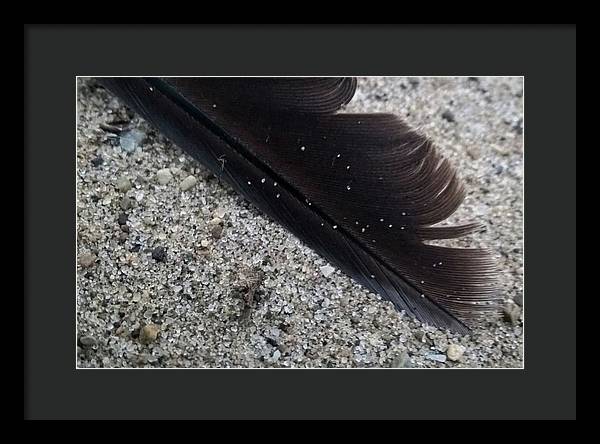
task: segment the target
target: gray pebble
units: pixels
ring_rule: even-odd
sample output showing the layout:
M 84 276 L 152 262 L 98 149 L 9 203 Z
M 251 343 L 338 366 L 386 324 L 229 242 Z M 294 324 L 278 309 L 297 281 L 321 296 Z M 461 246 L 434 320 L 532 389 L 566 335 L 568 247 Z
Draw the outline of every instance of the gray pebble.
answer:
M 414 332 L 414 334 L 415 338 L 420 342 L 424 343 L 426 342 L 428 338 L 427 337 L 426 332 L 425 332 L 421 330 L 418 330 Z
M 92 160 L 91 162 L 94 167 L 97 167 L 103 164 L 104 162 L 103 158 L 100 156 L 98 156 L 93 159 Z
M 160 262 L 165 262 L 166 260 L 166 250 L 164 247 L 158 246 L 152 250 L 152 258 L 157 261 Z
M 132 187 L 132 185 L 130 181 L 127 177 L 122 177 L 117 180 L 116 185 L 117 189 L 122 192 L 126 192 L 130 190 Z
M 513 301 L 516 304 L 522 307 L 523 305 L 523 293 L 519 293 L 514 296 Z
M 414 89 L 415 88 L 419 85 L 420 82 L 419 79 L 412 77 L 408 79 L 408 81 Z
M 192 175 L 191 175 L 187 177 L 181 182 L 180 187 L 182 191 L 186 191 L 189 190 L 195 186 L 197 182 L 197 179 Z
M 92 347 L 92 346 L 96 345 L 97 341 L 91 336 L 82 336 L 81 338 L 80 336 L 79 343 L 84 347 Z
M 442 113 L 441 117 L 445 120 L 451 123 L 455 122 L 455 118 L 453 113 L 451 111 L 447 110 Z
M 509 322 L 513 325 L 517 325 L 519 321 L 521 312 L 521 308 L 517 305 L 511 302 L 510 302 L 505 305 L 504 310 L 504 316 L 505 320 Z
M 411 366 L 410 359 L 408 353 L 405 351 L 403 351 L 397 355 L 394 359 L 392 363 L 392 368 L 407 368 Z
M 474 147 L 472 148 L 467 149 L 467 153 L 470 158 L 474 160 L 478 160 L 481 156 L 481 153 L 479 149 Z
M 128 220 L 128 217 L 126 213 L 120 213 L 117 220 L 119 225 L 126 225 Z
M 96 256 L 90 253 L 84 253 L 79 256 L 79 264 L 83 267 L 87 268 L 93 265 L 96 259 Z
M 223 227 L 220 225 L 214 225 L 211 229 L 211 236 L 215 239 L 219 239 L 222 237 Z
M 133 207 L 133 200 L 130 198 L 126 196 L 120 201 L 120 205 L 121 209 L 126 210 L 127 210 Z

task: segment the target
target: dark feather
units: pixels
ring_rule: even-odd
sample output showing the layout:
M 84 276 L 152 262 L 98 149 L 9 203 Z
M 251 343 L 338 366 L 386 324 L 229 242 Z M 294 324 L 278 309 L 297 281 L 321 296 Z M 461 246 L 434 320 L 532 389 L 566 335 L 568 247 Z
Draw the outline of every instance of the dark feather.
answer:
M 101 82 L 186 151 L 232 185 L 236 190 L 334 264 L 361 283 L 423 322 L 460 332 L 469 331 L 465 323 L 498 312 L 497 266 L 488 250 L 448 248 L 426 244 L 426 240 L 455 238 L 469 234 L 478 228 L 477 224 L 449 227 L 434 226 L 455 212 L 464 198 L 464 190 L 450 164 L 438 154 L 430 141 L 407 126 L 396 115 L 335 113 L 352 99 L 357 80 L 346 78 L 104 78 Z

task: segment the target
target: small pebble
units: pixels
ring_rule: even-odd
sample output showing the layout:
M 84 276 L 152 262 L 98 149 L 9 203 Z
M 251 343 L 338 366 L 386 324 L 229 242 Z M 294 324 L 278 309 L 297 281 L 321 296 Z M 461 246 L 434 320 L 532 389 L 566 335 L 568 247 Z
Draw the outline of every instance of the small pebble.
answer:
M 466 150 L 469 157 L 473 160 L 478 160 L 480 157 L 481 159 L 481 153 L 479 149 L 477 148 L 471 148 Z
M 94 167 L 97 167 L 103 164 L 104 163 L 104 159 L 100 156 L 98 156 L 93 159 L 92 160 L 91 162 Z
M 96 345 L 97 341 L 91 336 L 82 336 L 81 338 L 80 336 L 79 343 L 84 347 L 92 347 L 92 346 Z
M 420 84 L 419 79 L 415 78 L 409 78 L 408 81 L 413 88 L 415 88 Z
M 126 225 L 128 220 L 128 217 L 126 213 L 120 213 L 117 220 L 119 225 Z
M 136 129 L 133 129 L 128 131 L 123 132 L 120 137 L 120 145 L 123 150 L 128 153 L 133 153 L 143 141 L 145 137 L 144 133 Z
M 417 340 L 424 343 L 425 341 L 426 343 L 427 336 L 425 332 L 421 330 L 416 330 L 418 331 L 415 331 L 414 335 Z
M 509 147 L 502 145 L 497 145 L 493 147 L 493 148 L 496 153 L 502 156 L 506 157 L 511 155 L 511 150 Z
M 133 207 L 133 200 L 130 198 L 126 196 L 120 201 L 120 205 L 121 209 L 126 210 L 127 210 Z
M 446 362 L 447 358 L 448 357 L 444 354 L 428 354 L 426 357 L 429 359 L 439 362 L 443 363 Z
M 147 345 L 156 340 L 160 329 L 157 325 L 153 324 L 148 324 L 141 328 L 139 334 L 139 339 L 141 343 Z
M 518 324 L 521 312 L 521 308 L 517 305 L 513 303 L 507 303 L 504 308 L 504 319 L 509 322 L 513 325 L 517 325 Z
M 522 135 L 523 133 L 522 120 L 519 120 L 512 128 L 518 135 Z
M 160 246 L 155 248 L 152 251 L 152 258 L 159 262 L 165 262 L 166 260 L 166 249 Z
M 226 210 L 224 208 L 218 207 L 213 213 L 213 215 L 215 218 L 222 219 L 224 218 L 226 214 Z
M 465 349 L 465 347 L 457 344 L 450 344 L 446 352 L 447 358 L 452 361 L 458 361 L 463 356 Z
M 187 177 L 181 182 L 180 187 L 182 191 L 186 191 L 189 190 L 195 186 L 197 182 L 197 179 L 192 175 L 191 175 Z
M 523 305 L 523 295 L 522 293 L 518 293 L 518 294 L 514 296 L 513 301 L 516 304 L 522 307 Z
M 455 118 L 453 113 L 451 111 L 447 110 L 442 113 L 441 117 L 445 120 L 451 123 L 455 122 Z
M 201 247 L 203 248 L 207 248 L 210 244 L 210 243 L 207 239 L 201 241 Z
M 96 260 L 96 256 L 90 253 L 84 253 L 79 256 L 79 263 L 82 267 L 86 268 L 92 266 Z
M 156 178 L 158 183 L 161 185 L 165 185 L 170 182 L 173 178 L 171 170 L 168 168 L 163 168 L 165 169 L 158 170 L 156 174 Z
M 215 239 L 219 239 L 222 237 L 223 227 L 220 225 L 214 225 L 211 229 L 211 236 Z
M 130 190 L 132 187 L 132 185 L 130 181 L 127 177 L 122 177 L 117 180 L 116 185 L 117 189 L 122 192 L 126 192 Z
M 410 359 L 408 354 L 406 351 L 402 351 L 399 355 L 396 356 L 392 362 L 391 367 L 394 368 L 405 368 L 410 367 Z
M 326 277 L 329 277 L 335 270 L 335 268 L 329 265 L 328 265 L 320 267 L 320 269 L 325 278 Z

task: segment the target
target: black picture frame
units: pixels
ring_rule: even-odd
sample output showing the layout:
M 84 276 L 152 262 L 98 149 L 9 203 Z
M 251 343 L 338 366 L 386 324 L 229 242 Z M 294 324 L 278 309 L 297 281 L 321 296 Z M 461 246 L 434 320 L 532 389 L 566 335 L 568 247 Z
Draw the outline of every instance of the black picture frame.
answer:
M 25 260 L 24 417 L 35 419 L 160 419 L 256 419 L 260 418 L 351 419 L 573 419 L 576 411 L 576 190 L 576 26 L 240 26 L 29 26 L 24 27 L 25 139 Z M 524 369 L 495 369 L 444 371 L 412 370 L 302 370 L 298 369 L 230 370 L 76 370 L 74 345 L 75 253 L 75 76 L 120 75 L 523 75 L 525 79 L 525 287 L 527 301 Z

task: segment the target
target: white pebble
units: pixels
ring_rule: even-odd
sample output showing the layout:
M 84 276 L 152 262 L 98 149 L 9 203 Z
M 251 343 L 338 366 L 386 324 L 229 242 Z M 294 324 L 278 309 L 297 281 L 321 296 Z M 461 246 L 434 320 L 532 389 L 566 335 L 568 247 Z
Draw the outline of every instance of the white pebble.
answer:
M 335 270 L 336 269 L 329 265 L 324 266 L 320 267 L 320 269 L 322 273 L 325 277 L 329 277 Z
M 220 207 L 218 207 L 213 213 L 213 215 L 215 218 L 222 219 L 224 218 L 226 214 L 226 210 L 224 208 Z
M 447 350 L 446 354 L 449 360 L 454 361 L 458 361 L 463 356 L 465 349 L 465 347 L 457 344 L 450 344 Z

